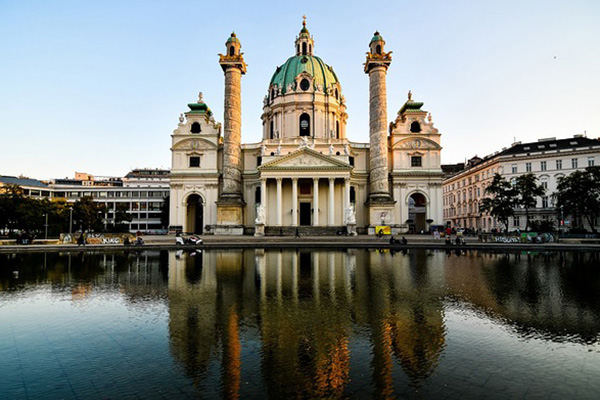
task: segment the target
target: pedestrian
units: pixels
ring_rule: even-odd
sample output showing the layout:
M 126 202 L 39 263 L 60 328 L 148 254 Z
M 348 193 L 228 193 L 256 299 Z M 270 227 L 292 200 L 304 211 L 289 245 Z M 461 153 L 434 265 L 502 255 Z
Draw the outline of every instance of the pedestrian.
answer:
M 300 228 L 296 227 L 295 232 L 295 237 L 298 238 L 300 237 L 299 229 Z

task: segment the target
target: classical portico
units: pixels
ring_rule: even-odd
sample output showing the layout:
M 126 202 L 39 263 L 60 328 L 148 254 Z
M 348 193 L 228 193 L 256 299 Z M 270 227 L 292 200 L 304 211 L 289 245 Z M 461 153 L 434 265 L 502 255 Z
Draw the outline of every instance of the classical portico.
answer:
M 345 156 L 327 156 L 309 148 L 303 148 L 283 157 L 274 157 L 258 168 L 260 175 L 260 202 L 266 211 L 266 226 L 344 226 L 344 211 L 350 203 L 350 183 L 352 167 L 344 160 Z

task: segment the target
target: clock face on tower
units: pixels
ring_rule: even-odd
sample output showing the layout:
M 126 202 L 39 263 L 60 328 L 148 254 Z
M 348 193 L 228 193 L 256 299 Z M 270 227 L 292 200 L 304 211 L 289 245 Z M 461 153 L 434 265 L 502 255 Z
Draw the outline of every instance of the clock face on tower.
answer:
M 411 143 L 412 148 L 417 149 L 421 147 L 421 141 L 419 139 L 415 139 L 414 141 L 413 139 L 412 145 Z

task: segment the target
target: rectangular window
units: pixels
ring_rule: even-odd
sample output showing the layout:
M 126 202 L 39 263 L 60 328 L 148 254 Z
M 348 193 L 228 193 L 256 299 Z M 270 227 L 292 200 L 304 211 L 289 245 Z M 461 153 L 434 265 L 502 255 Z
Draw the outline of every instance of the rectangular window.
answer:
M 547 162 L 545 161 L 541 161 L 540 165 L 541 167 L 541 171 L 546 171 L 547 169 Z
M 514 216 L 513 219 L 513 226 L 516 227 L 520 227 L 520 217 L 518 216 Z
M 543 197 L 542 198 L 542 208 L 547 208 L 549 207 L 548 198 L 549 197 L 545 196 Z
M 588 157 L 588 166 L 591 167 L 595 165 L 595 160 L 593 156 L 592 157 Z
M 557 170 L 561 170 L 562 168 L 562 160 L 556 160 L 556 168 Z
M 531 172 L 532 170 L 532 163 L 528 162 L 527 164 L 526 162 L 526 172 Z
M 578 160 L 577 158 L 573 158 L 572 160 L 571 158 L 572 167 L 573 169 L 577 169 L 578 167 Z
M 422 157 L 420 156 L 412 156 L 411 159 L 411 167 L 421 167 L 422 165 Z
M 546 181 L 542 181 L 544 182 L 541 182 L 542 187 L 547 190 L 548 188 L 548 182 Z
M 515 174 L 518 172 L 517 165 L 512 165 L 512 173 Z
M 192 168 L 196 167 L 200 167 L 200 157 L 196 156 L 191 156 L 193 157 L 189 157 L 189 167 Z
M 262 163 L 262 156 L 257 156 L 257 167 L 261 165 Z

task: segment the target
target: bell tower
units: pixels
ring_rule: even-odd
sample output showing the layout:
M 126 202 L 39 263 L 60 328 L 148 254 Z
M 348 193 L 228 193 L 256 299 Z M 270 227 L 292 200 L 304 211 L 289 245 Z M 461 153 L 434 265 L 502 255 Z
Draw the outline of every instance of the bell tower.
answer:
M 220 54 L 219 62 L 224 72 L 225 78 L 225 84 L 223 134 L 223 187 L 217 203 L 217 225 L 214 233 L 224 235 L 228 234 L 243 235 L 243 213 L 245 205 L 242 192 L 241 125 L 241 77 L 246 71 L 246 66 L 241 51 L 241 43 L 234 32 L 226 41 L 226 55 Z
M 394 202 L 390 194 L 389 187 L 388 160 L 387 110 L 386 76 L 388 68 L 392 61 L 391 52 L 386 53 L 384 48 L 385 42 L 379 32 L 375 33 L 368 46 L 370 50 L 367 54 L 364 71 L 369 75 L 369 117 L 370 139 L 370 176 L 369 195 L 367 203 L 369 210 L 369 234 L 377 233 L 374 226 L 388 225 L 393 223 Z

